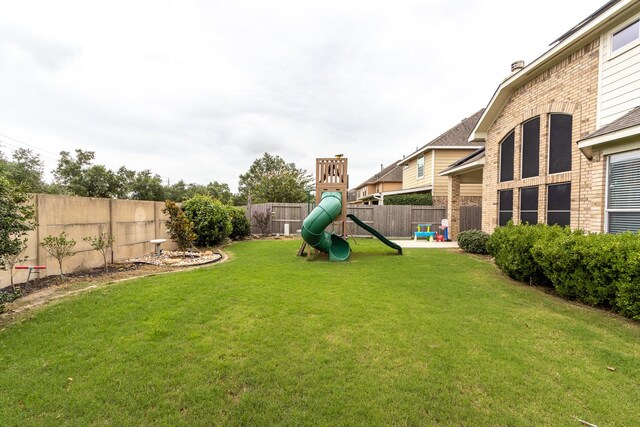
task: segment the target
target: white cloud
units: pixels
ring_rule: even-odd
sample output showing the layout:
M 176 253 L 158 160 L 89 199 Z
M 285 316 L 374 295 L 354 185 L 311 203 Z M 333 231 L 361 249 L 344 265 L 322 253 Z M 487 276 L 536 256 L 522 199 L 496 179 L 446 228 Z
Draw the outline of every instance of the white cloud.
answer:
M 340 1 L 318 2 L 274 1 L 183 1 L 179 2 L 135 1 L 90 2 L 61 0 L 54 2 L 40 1 L 11 2 L 3 7 L 0 23 L 0 132 L 42 148 L 50 167 L 52 152 L 80 148 L 96 151 L 97 160 L 115 169 L 123 164 L 132 169 L 151 169 L 164 177 L 204 183 L 215 180 L 229 183 L 235 190 L 238 176 L 266 150 L 311 171 L 315 158 L 344 153 L 350 160 L 351 185 L 357 184 L 388 163 L 402 157 L 485 105 L 515 59 L 532 60 L 546 51 L 548 43 L 600 6 L 603 1 L 563 2 L 541 0 L 528 9 L 513 1 Z

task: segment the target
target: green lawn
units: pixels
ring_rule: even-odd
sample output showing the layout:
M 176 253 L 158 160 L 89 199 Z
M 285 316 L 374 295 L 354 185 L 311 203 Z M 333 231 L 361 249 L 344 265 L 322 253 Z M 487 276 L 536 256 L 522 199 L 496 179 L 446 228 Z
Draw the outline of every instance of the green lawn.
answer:
M 376 241 L 359 239 L 350 263 L 311 262 L 295 256 L 299 241 L 258 241 L 229 246 L 231 261 L 208 268 L 129 281 L 92 291 L 36 311 L 33 316 L 0 332 L 0 425 L 149 425 L 209 425 L 213 424 L 250 425 L 581 425 L 573 416 L 601 426 L 627 426 L 640 424 L 640 325 L 596 310 L 580 307 L 505 278 L 491 263 L 468 255 L 438 250 L 407 250 L 402 258 Z

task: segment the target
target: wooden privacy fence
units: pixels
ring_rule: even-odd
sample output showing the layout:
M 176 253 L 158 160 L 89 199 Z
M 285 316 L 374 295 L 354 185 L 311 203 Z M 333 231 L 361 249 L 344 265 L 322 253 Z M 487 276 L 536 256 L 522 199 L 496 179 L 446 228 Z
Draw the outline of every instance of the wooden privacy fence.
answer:
M 368 225 L 376 229 L 385 236 L 395 238 L 411 238 L 419 223 L 429 223 L 439 225 L 442 219 L 446 217 L 446 208 L 442 207 L 420 206 L 384 206 L 374 205 L 370 206 L 354 205 L 348 205 L 347 213 L 352 214 Z M 289 224 L 289 229 L 292 234 L 302 228 L 302 223 L 309 213 L 316 205 L 304 203 L 297 204 L 290 203 L 266 203 L 246 206 L 247 216 L 251 219 L 252 233 L 258 234 L 261 232 L 254 217 L 254 212 L 264 212 L 270 209 L 271 219 L 268 232 L 284 234 L 285 224 Z M 370 234 L 350 220 L 347 220 L 347 234 L 358 237 L 370 236 Z M 330 225 L 327 230 L 331 231 L 332 227 Z
M 460 209 L 460 232 L 467 230 L 476 229 L 482 229 L 482 210 L 481 206 L 461 206 Z

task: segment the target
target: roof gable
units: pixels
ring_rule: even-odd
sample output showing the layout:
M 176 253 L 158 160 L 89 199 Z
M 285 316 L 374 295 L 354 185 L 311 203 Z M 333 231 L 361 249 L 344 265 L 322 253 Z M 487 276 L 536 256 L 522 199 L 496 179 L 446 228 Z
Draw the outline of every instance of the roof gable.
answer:
M 358 189 L 367 185 L 374 184 L 382 182 L 402 182 L 402 168 L 397 165 L 398 161 L 394 161 L 388 166 L 372 176 L 359 185 L 353 188 Z
M 404 164 L 413 158 L 426 151 L 437 149 L 468 149 L 470 148 L 475 149 L 483 145 L 480 143 L 470 143 L 468 139 L 471 132 L 484 111 L 484 109 L 481 109 L 472 115 L 464 119 L 459 123 L 446 131 L 399 162 L 397 164 Z
M 510 97 L 514 90 L 533 78 L 545 69 L 550 67 L 581 47 L 593 37 L 610 25 L 612 20 L 638 5 L 637 0 L 611 0 L 552 43 L 553 47 L 525 67 L 507 77 L 498 87 L 477 124 L 469 136 L 469 142 L 480 142 L 486 139 L 487 131 L 501 112 L 503 107 Z

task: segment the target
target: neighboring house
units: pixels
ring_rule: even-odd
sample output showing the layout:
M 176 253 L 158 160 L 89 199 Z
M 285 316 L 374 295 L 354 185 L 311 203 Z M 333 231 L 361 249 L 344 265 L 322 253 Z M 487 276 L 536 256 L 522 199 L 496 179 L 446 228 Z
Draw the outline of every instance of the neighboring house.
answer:
M 402 189 L 391 194 L 431 193 L 434 206 L 446 206 L 448 195 L 448 182 L 447 177 L 440 176 L 439 172 L 446 168 L 452 163 L 472 153 L 485 144 L 477 141 L 469 142 L 469 136 L 484 110 L 480 110 L 471 116 L 464 119 L 458 124 L 406 157 L 396 164 L 402 167 Z M 461 194 L 469 204 L 479 204 L 482 191 L 480 183 L 464 183 L 461 188 Z
M 352 190 L 356 192 L 356 200 L 351 203 L 355 204 L 374 205 L 383 204 L 383 199 L 385 194 L 396 191 L 402 188 L 402 167 L 397 166 L 397 162 L 393 162 L 391 165 L 385 168 L 381 164 L 381 171 L 377 173 L 367 180 Z
M 469 142 L 485 143 L 485 150 L 443 171 L 441 175 L 449 178 L 449 212 L 458 212 L 462 193 L 461 184 L 482 171 L 482 229 L 488 233 L 509 221 L 566 225 L 592 232 L 616 232 L 640 229 L 640 110 L 634 107 L 640 105 L 640 2 L 631 0 L 617 0 L 609 2 L 555 41 L 551 49 L 527 66 L 519 62 L 512 64 L 512 75 L 501 83 L 470 136 Z M 450 220 L 451 234 L 455 236 L 458 226 L 456 215 L 452 214 Z

